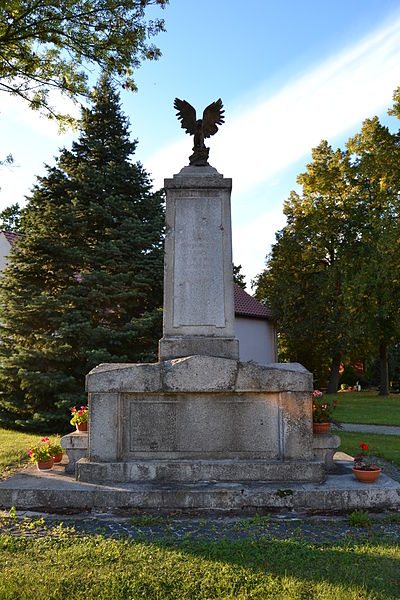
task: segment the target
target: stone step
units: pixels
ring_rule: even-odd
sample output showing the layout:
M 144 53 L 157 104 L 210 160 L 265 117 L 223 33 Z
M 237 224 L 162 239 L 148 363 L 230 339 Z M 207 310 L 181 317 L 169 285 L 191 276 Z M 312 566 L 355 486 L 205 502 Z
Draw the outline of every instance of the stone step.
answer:
M 155 509 L 177 511 L 196 510 L 200 512 L 215 511 L 220 513 L 239 512 L 250 512 L 258 510 L 280 512 L 289 510 L 325 513 L 350 512 L 356 510 L 400 510 L 400 484 L 382 473 L 374 484 L 363 484 L 357 481 L 351 471 L 351 463 L 347 463 L 338 474 L 329 474 L 323 484 L 307 483 L 251 483 L 247 482 L 223 483 L 147 483 L 93 484 L 77 481 L 71 476 L 66 475 L 62 466 L 55 466 L 51 472 L 40 473 L 35 467 L 29 467 L 0 483 L 0 508 L 9 509 L 13 506 L 18 510 L 36 510 L 59 513 L 74 510 L 112 511 L 116 513 L 123 511 Z
M 225 482 L 249 481 L 258 482 L 321 482 L 325 480 L 325 463 L 321 461 L 284 461 L 233 459 L 204 460 L 186 459 L 151 459 L 109 463 L 91 462 L 86 459 L 80 459 L 77 464 L 77 480 L 84 482 L 166 482 L 208 482 L 212 481 Z

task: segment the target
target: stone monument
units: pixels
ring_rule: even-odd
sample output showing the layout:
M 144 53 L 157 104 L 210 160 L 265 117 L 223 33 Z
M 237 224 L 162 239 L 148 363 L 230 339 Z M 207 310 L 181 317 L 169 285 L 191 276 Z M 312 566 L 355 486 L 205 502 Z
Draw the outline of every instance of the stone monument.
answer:
M 210 495 L 190 494 L 197 486 L 239 483 L 266 485 L 270 482 L 321 482 L 325 479 L 326 469 L 324 460 L 314 457 L 311 407 L 312 375 L 299 364 L 272 364 L 266 367 L 238 361 L 238 341 L 235 337 L 232 270 L 230 197 L 232 182 L 207 164 L 208 152 L 203 140 L 216 132 L 223 119 L 222 101 L 214 102 L 204 111 L 202 120 L 196 120 L 194 109 L 187 102 L 175 100 L 182 126 L 195 137 L 191 164 L 166 181 L 166 227 L 164 285 L 164 316 L 163 335 L 159 345 L 159 362 L 152 364 L 102 364 L 88 373 L 89 413 L 88 457 L 77 462 L 77 479 L 87 482 L 119 482 L 159 490 L 158 505 L 163 508 L 209 508 Z M 170 486 L 178 486 L 179 494 L 166 494 Z

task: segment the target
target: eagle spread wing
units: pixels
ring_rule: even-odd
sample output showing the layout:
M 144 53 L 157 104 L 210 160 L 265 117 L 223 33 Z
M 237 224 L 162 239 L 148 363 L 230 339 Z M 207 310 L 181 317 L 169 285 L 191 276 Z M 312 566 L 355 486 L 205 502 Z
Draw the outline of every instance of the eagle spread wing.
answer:
M 204 138 L 207 138 L 215 134 L 218 130 L 217 125 L 221 125 L 224 121 L 224 111 L 222 101 L 223 100 L 219 99 L 206 107 L 203 113 L 203 126 Z
M 181 121 L 181 127 L 185 129 L 187 134 L 195 135 L 196 119 L 196 112 L 193 106 L 186 101 L 175 98 L 174 104 L 174 108 L 178 111 L 177 114 L 178 119 Z

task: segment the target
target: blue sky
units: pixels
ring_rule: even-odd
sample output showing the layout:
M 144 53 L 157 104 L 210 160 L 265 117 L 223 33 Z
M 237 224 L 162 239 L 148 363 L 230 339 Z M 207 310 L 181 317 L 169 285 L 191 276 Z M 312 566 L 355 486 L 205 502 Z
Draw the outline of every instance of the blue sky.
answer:
M 310 159 L 311 149 L 325 138 L 334 146 L 344 146 L 346 139 L 358 131 L 364 119 L 376 114 L 393 129 L 399 128 L 398 120 L 386 116 L 394 88 L 400 85 L 400 7 L 397 0 L 326 0 L 288 0 L 280 2 L 269 0 L 173 0 L 163 13 L 167 31 L 155 39 L 164 54 L 158 62 L 144 63 L 135 75 L 139 90 L 138 94 L 122 93 L 123 110 L 131 120 L 132 137 L 139 139 L 136 157 L 152 175 L 156 187 L 187 163 L 192 140 L 181 130 L 172 105 L 175 96 L 188 100 L 200 114 L 206 105 L 220 97 L 224 102 L 226 121 L 218 134 L 209 140 L 211 164 L 226 176 L 233 178 L 232 209 L 234 262 L 242 265 L 248 281 L 260 272 L 276 231 L 284 225 L 282 206 L 291 189 L 296 188 L 296 178 Z M 12 152 L 16 166 L 0 170 L 0 207 L 23 201 L 35 181 L 35 176 L 44 173 L 44 162 L 52 165 L 60 147 L 70 145 L 75 134 L 58 135 L 56 126 L 41 118 L 15 99 L 4 96 L 0 98 L 0 158 Z

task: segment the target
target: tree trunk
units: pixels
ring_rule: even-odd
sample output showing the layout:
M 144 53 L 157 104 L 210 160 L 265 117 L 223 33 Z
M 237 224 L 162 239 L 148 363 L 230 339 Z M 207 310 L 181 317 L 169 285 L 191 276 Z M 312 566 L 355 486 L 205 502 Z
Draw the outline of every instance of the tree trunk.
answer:
M 341 362 L 341 356 L 339 351 L 333 356 L 332 360 L 330 372 L 330 376 L 327 391 L 328 394 L 337 392 L 339 385 L 339 370 Z
M 386 343 L 382 340 L 380 343 L 379 351 L 380 355 L 380 382 L 379 395 L 384 396 L 389 395 L 390 390 L 389 389 L 389 384 L 388 361 L 388 348 Z

